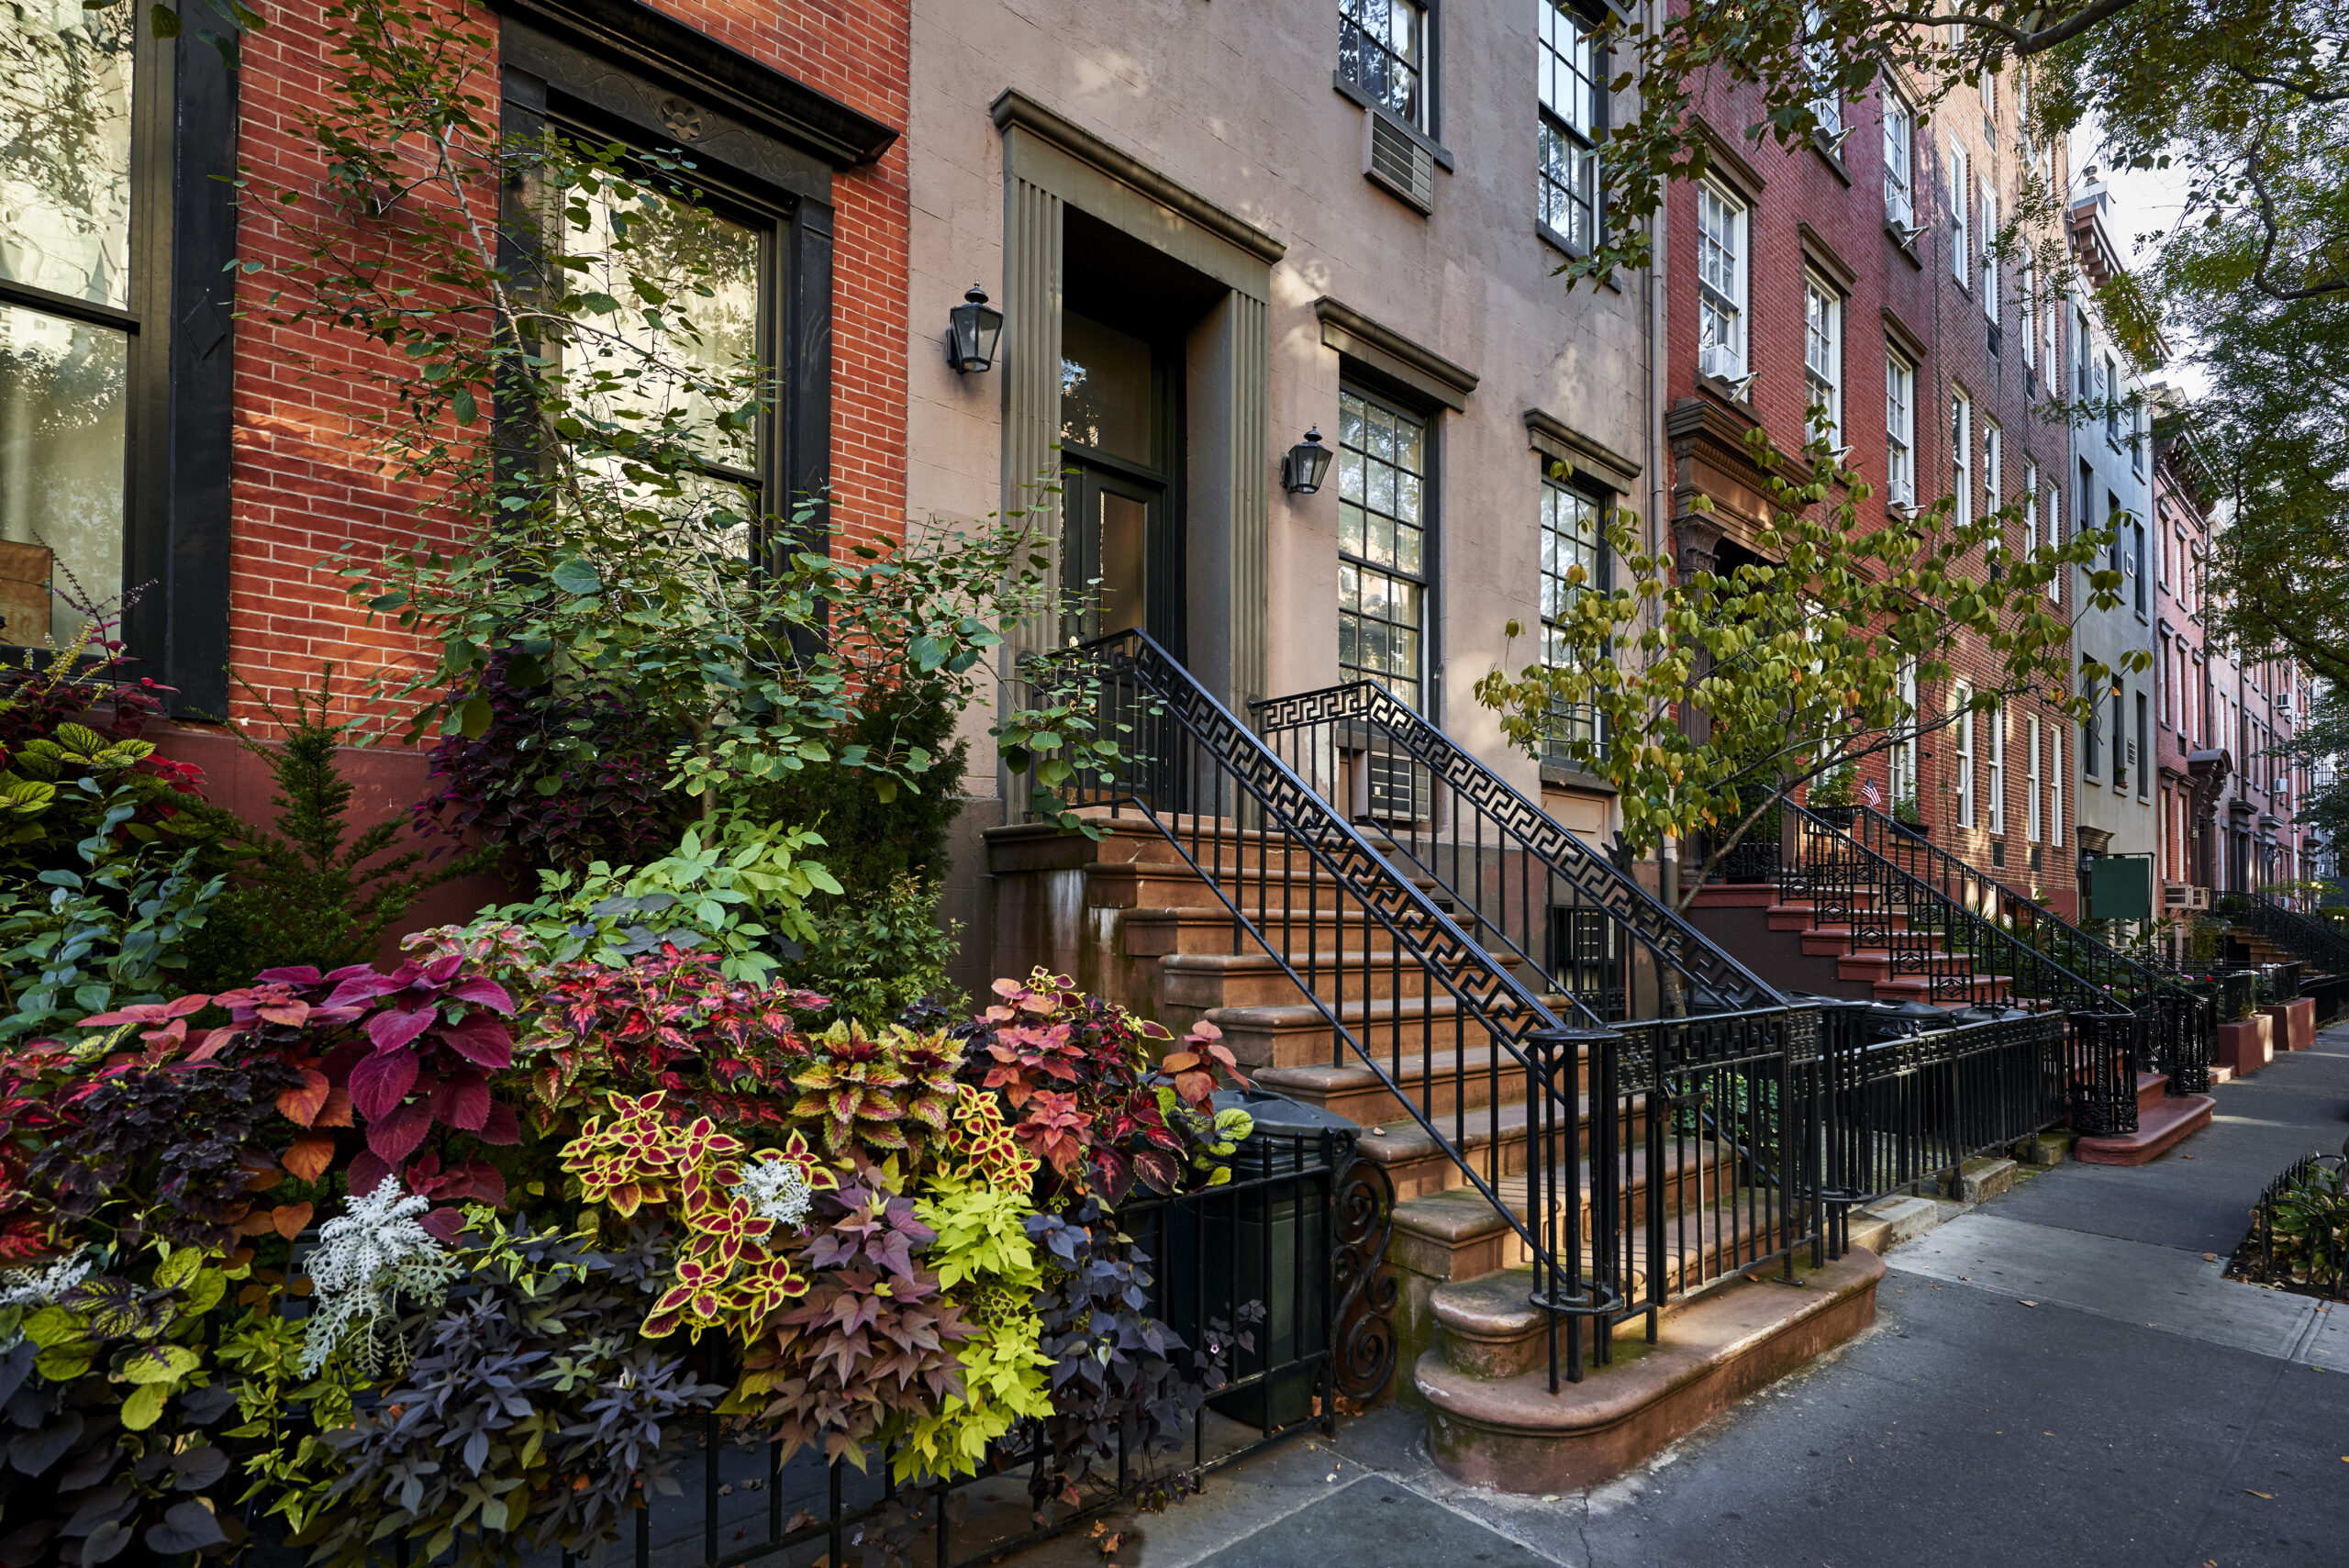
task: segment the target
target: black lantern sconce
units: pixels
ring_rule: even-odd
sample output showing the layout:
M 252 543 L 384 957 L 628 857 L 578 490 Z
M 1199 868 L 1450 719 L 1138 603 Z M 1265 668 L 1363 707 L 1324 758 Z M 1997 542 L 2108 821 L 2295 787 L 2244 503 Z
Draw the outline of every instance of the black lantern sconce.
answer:
M 988 305 L 985 289 L 975 282 L 965 295 L 965 303 L 952 308 L 947 349 L 949 362 L 958 373 L 985 373 L 992 368 L 1004 320 L 1003 313 Z
M 1281 483 L 1285 491 L 1297 495 L 1312 495 L 1319 488 L 1332 456 L 1331 450 L 1322 444 L 1323 439 L 1316 427 L 1309 428 L 1303 441 L 1292 447 L 1282 461 Z

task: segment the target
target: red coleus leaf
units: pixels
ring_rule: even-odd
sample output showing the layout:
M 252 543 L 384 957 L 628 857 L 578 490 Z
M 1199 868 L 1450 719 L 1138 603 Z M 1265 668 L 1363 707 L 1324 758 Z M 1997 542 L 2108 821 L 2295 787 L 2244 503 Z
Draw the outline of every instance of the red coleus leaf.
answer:
M 448 988 L 447 995 L 452 999 L 486 1006 L 509 1015 L 515 1011 L 515 1004 L 511 995 L 502 985 L 484 976 L 471 976 Z
M 519 1123 L 513 1109 L 502 1102 L 492 1101 L 484 1121 L 477 1135 L 484 1143 L 495 1146 L 510 1146 L 519 1142 Z
M 454 1207 L 443 1207 L 430 1210 L 417 1219 L 420 1226 L 445 1244 L 452 1246 L 463 1230 L 465 1221 L 462 1210 Z
M 363 1196 L 373 1192 L 393 1170 L 391 1163 L 371 1150 L 362 1150 L 351 1160 L 347 1178 L 351 1195 Z
M 370 1119 L 367 1133 L 368 1147 L 385 1160 L 395 1164 L 408 1156 L 422 1141 L 433 1124 L 432 1113 L 427 1105 L 419 1102 L 399 1106 L 382 1118 Z
M 378 1051 L 387 1051 L 407 1045 L 427 1029 L 435 1021 L 436 1012 L 428 1006 L 406 1010 L 387 1009 L 374 1013 L 367 1020 L 366 1032 Z
M 213 998 L 207 995 L 188 995 L 167 1004 L 141 1004 L 81 1019 L 83 1027 L 106 1027 L 131 1023 L 160 1024 L 195 1013 L 209 1004 Z
M 322 1134 L 311 1133 L 295 1140 L 281 1160 L 284 1167 L 305 1182 L 316 1182 L 330 1166 L 335 1148 L 334 1139 Z
M 480 1131 L 492 1104 L 487 1079 L 478 1072 L 465 1071 L 441 1080 L 432 1089 L 429 1102 L 433 1118 L 462 1131 Z
M 486 1068 L 501 1070 L 510 1066 L 512 1060 L 512 1039 L 510 1029 L 503 1020 L 491 1017 L 474 1016 L 439 1030 L 439 1039 L 457 1052 Z
M 324 1073 L 315 1068 L 302 1068 L 304 1082 L 303 1087 L 283 1091 L 277 1097 L 276 1104 L 280 1112 L 301 1127 L 312 1127 L 333 1092 L 331 1084 Z
M 351 1068 L 349 1089 L 353 1103 L 359 1113 L 371 1122 L 387 1114 L 407 1095 L 414 1084 L 418 1072 L 415 1056 L 407 1051 L 395 1050 L 371 1054 Z

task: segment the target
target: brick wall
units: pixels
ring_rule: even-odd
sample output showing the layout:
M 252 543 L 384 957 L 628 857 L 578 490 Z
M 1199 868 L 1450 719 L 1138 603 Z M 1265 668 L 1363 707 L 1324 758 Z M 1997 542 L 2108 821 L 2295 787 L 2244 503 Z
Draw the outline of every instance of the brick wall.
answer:
M 1863 526 L 1881 525 L 1887 500 L 1886 357 L 1895 344 L 1915 363 L 1914 462 L 1920 502 L 1949 494 L 1953 486 L 1952 392 L 1962 384 L 1974 400 L 1973 495 L 1981 505 L 1981 420 L 1995 417 L 2005 435 L 2001 497 L 2020 496 L 2025 460 L 2036 461 L 2043 486 L 2062 482 L 2068 440 L 2062 425 L 2046 423 L 2024 395 L 2011 263 L 2006 270 L 2006 341 L 1993 357 L 1976 294 L 1960 286 L 1949 262 L 1944 151 L 1954 127 L 1981 168 L 1996 169 L 2008 213 L 2016 176 L 2012 103 L 2001 105 L 2003 150 L 1985 161 L 1982 117 L 1970 90 L 1954 95 L 1913 136 L 1912 198 L 1917 220 L 1932 223 L 1926 235 L 1905 246 L 1887 229 L 1882 97 L 1845 105 L 1846 135 L 1839 149 L 1746 142 L 1742 128 L 1762 118 L 1754 93 L 1717 83 L 1698 95 L 1694 106 L 1732 156 L 1714 160 L 1721 184 L 1748 203 L 1747 368 L 1755 376 L 1739 407 L 1720 384 L 1698 374 L 1698 193 L 1693 185 L 1674 186 L 1668 201 L 1668 400 L 1690 424 L 1699 405 L 1760 424 L 1784 450 L 1801 448 L 1810 393 L 1805 373 L 1806 273 L 1817 275 L 1842 296 L 1842 440 L 1852 448 L 1845 462 L 1876 490 L 1859 510 Z M 2071 908 L 2076 883 L 2069 779 L 2064 792 L 2063 849 L 2044 845 L 2035 871 L 2026 843 L 2025 704 L 2012 708 L 2006 753 L 2004 864 L 1994 866 L 1987 821 L 1987 721 L 1977 721 L 1975 828 L 1956 825 L 1954 733 L 1943 730 L 1921 739 L 1919 799 L 1939 840 L 2016 887 L 2040 889 L 2059 911 Z M 1740 488 L 1717 446 L 1709 465 L 1700 442 L 1693 462 L 1684 460 L 1675 511 L 1685 515 L 1696 490 L 1733 516 Z M 1980 685 L 1995 679 L 1996 662 L 1987 646 L 1969 637 L 1953 651 L 1955 678 Z M 1885 786 L 1887 762 L 1877 757 L 1864 770 Z M 2042 712 L 2043 737 L 2065 722 Z M 1924 705 L 1946 702 L 1946 693 L 1925 692 Z M 1980 288 L 1977 239 L 1972 288 Z M 2075 762 L 2066 734 L 2065 773 Z
M 273 267 L 288 259 L 290 241 L 263 201 L 250 202 L 240 217 L 239 254 L 264 270 L 240 279 L 237 349 L 230 650 L 237 673 L 274 702 L 314 681 L 323 661 L 350 669 L 411 665 L 428 651 L 398 628 L 364 625 L 319 562 L 350 542 L 364 552 L 458 542 L 453 526 L 422 495 L 389 483 L 341 410 L 366 371 L 387 362 L 351 336 L 273 326 L 264 318 Z M 904 514 L 907 190 L 903 140 L 875 163 L 836 175 L 831 472 L 836 490 L 835 531 L 851 537 L 900 529 Z M 661 7 L 751 56 L 895 127 L 906 124 L 910 20 L 906 0 L 833 0 L 783 7 L 674 3 Z M 326 101 L 328 44 L 317 0 L 273 7 L 270 28 L 244 41 L 239 149 L 252 193 L 316 189 L 321 173 L 316 149 L 296 134 L 299 108 Z M 308 356 L 318 373 L 307 380 L 287 367 L 296 354 Z M 495 17 L 475 10 L 468 21 L 494 39 Z M 239 694 L 237 715 L 257 718 L 255 704 Z

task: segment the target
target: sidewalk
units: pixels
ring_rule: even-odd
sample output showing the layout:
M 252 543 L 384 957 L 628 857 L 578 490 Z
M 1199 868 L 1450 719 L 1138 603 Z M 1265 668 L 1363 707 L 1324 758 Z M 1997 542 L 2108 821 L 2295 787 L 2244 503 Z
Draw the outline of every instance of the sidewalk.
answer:
M 1970 1568 L 2065 1564 L 2066 1568 L 2336 1568 L 2349 1558 L 2349 1310 L 2220 1278 L 2259 1189 L 2300 1154 L 2338 1151 L 2349 1130 L 2349 1026 L 2244 1081 L 2219 1086 L 2214 1124 L 2159 1161 L 2136 1170 L 2065 1163 L 1889 1253 L 1876 1328 L 1605 1488 L 1551 1498 L 1505 1496 L 1453 1485 L 1425 1460 L 1417 1418 L 1390 1407 L 1213 1477 L 1205 1494 L 1158 1515 L 1110 1520 L 1115 1553 L 1074 1535 L 1012 1560 L 1021 1568 L 1257 1568 L 1330 1563 L 1341 1568 L 1544 1567 Z

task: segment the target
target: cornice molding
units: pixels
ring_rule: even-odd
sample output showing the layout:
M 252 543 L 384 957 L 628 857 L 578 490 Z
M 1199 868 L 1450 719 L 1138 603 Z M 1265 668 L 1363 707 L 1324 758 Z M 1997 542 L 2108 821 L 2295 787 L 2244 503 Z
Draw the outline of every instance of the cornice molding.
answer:
M 1634 488 L 1642 472 L 1642 463 L 1573 428 L 1540 408 L 1527 408 L 1522 415 L 1531 447 L 1569 465 L 1570 469 L 1599 479 L 1618 494 L 1628 495 Z
M 1477 386 L 1480 376 L 1326 295 L 1312 303 L 1325 346 L 1334 349 L 1457 411 L 1465 409 L 1465 399 Z

